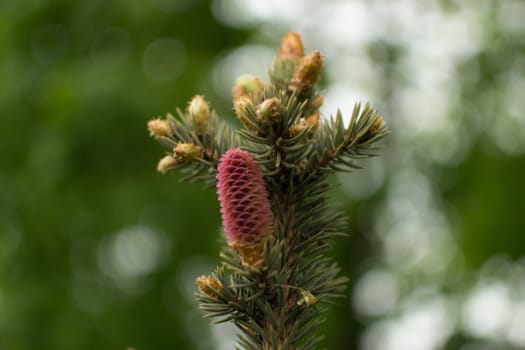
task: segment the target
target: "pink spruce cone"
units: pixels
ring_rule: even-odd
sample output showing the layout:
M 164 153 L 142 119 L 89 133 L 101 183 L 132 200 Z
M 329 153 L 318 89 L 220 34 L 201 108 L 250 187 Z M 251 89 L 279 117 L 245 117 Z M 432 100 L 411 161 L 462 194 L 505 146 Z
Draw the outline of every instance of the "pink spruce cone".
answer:
M 271 234 L 273 219 L 268 193 L 262 175 L 249 152 L 236 148 L 224 153 L 218 166 L 217 182 L 219 202 L 220 200 L 222 221 L 225 229 L 226 237 L 231 248 L 238 252 L 245 265 L 255 266 L 260 263 L 264 243 Z

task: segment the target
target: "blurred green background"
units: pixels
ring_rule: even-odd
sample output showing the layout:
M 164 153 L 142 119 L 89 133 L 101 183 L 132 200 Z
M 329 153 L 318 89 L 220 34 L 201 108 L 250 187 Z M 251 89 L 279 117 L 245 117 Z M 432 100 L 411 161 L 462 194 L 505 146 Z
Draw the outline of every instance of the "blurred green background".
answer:
M 342 204 L 350 219 L 349 238 L 338 240 L 334 254 L 351 280 L 348 297 L 330 311 L 324 329 L 327 349 L 402 350 L 461 349 L 525 349 L 525 2 L 516 0 L 494 1 L 354 1 L 130 0 L 126 1 L 2 0 L 0 8 L 0 350 L 113 349 L 233 349 L 235 331 L 229 326 L 210 327 L 202 318 L 193 299 L 195 277 L 211 270 L 218 262 L 220 222 L 215 191 L 178 182 L 177 174 L 159 175 L 154 169 L 164 150 L 147 135 L 146 121 L 182 107 L 197 93 L 204 94 L 221 116 L 238 126 L 232 115 L 230 88 L 237 75 L 249 73 L 265 77 L 282 34 L 291 29 L 302 33 L 307 50 L 321 49 L 326 63 L 321 89 L 325 95 L 324 117 L 334 113 L 339 105 L 346 116 L 356 100 L 369 100 L 378 108 L 393 131 L 384 145 L 383 156 L 363 164 L 366 170 L 334 177 L 334 201 Z

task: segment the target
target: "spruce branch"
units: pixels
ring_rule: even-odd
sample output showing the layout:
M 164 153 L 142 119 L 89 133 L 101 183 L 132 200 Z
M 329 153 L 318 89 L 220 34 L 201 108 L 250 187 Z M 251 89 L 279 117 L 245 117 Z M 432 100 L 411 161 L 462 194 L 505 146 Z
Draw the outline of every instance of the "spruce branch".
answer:
M 178 110 L 176 118 L 168 114 L 167 119 L 154 119 L 147 124 L 150 134 L 171 151 L 159 161 L 158 170 L 163 173 L 177 169 L 187 174 L 185 180 L 198 181 L 217 186 L 226 241 L 220 255 L 222 262 L 210 275 L 197 277 L 198 292 L 196 296 L 207 318 L 213 318 L 218 322 L 232 322 L 239 328 L 238 349 L 276 350 L 315 349 L 323 336 L 314 332 L 323 321 L 322 315 L 327 306 L 343 295 L 348 279 L 339 276 L 339 268 L 329 255 L 335 237 L 344 235 L 345 217 L 328 202 L 329 175 L 335 171 L 351 171 L 360 167 L 354 161 L 376 155 L 376 145 L 389 131 L 382 118 L 369 104 L 356 103 L 346 126 L 341 111 L 327 120 L 321 119 L 319 109 L 324 101 L 316 89 L 323 63 L 321 54 L 316 51 L 305 55 L 300 36 L 294 32 L 285 34 L 267 84 L 254 76 L 241 76 L 232 89 L 234 113 L 243 126 L 235 132 L 221 121 L 201 96 L 194 96 L 185 112 Z
M 178 170 L 187 175 L 181 180 L 194 182 L 199 181 L 211 186 L 215 184 L 217 166 L 221 157 L 227 150 L 240 144 L 239 138 L 224 121 L 220 121 L 216 113 L 209 110 L 209 105 L 202 96 L 197 95 L 190 101 L 186 113 L 177 108 L 177 118 L 169 113 L 165 119 L 157 118 L 148 122 L 148 128 L 151 135 L 171 152 L 159 161 L 157 168 L 159 172 L 164 173 L 174 170 Z

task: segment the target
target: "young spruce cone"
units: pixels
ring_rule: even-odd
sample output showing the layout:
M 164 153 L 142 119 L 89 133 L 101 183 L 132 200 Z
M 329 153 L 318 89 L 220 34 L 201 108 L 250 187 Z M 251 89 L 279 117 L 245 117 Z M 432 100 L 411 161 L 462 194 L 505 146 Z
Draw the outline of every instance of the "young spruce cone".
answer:
M 245 266 L 260 266 L 264 244 L 271 234 L 273 219 L 268 192 L 262 174 L 252 158 L 251 154 L 238 148 L 234 148 L 224 153 L 218 166 L 217 184 L 219 201 L 221 206 L 221 216 L 229 246 L 239 254 Z

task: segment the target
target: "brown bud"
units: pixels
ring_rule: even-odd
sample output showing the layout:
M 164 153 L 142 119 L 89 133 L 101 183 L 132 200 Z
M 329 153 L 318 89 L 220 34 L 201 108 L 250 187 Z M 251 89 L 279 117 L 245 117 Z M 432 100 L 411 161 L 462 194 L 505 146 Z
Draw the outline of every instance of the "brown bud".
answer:
M 250 113 L 254 113 L 255 107 L 251 98 L 247 96 L 242 96 L 234 101 L 234 110 L 237 117 L 245 127 L 251 130 L 254 130 L 253 126 L 248 120 Z
M 243 266 L 255 267 L 256 268 L 261 267 L 264 249 L 264 247 L 266 240 L 263 240 L 259 242 L 245 242 L 236 240 L 234 241 L 229 241 L 228 246 L 233 250 L 238 253 L 241 259 Z
M 309 126 L 306 123 L 304 118 L 301 118 L 298 123 L 296 123 L 289 128 L 289 135 L 293 137 L 299 134 Z
M 234 111 L 237 117 L 239 118 L 244 115 L 251 113 L 249 112 L 255 110 L 255 107 L 253 102 L 251 98 L 247 96 L 241 96 L 240 98 L 234 101 Z
M 171 127 L 168 121 L 157 118 L 159 119 L 154 119 L 149 121 L 147 125 L 148 125 L 148 129 L 150 133 L 150 136 L 155 136 L 170 137 L 172 132 Z
M 289 32 L 284 35 L 282 40 L 281 45 L 278 52 L 278 59 L 285 60 L 285 59 L 296 60 L 302 58 L 304 54 L 304 48 L 299 34 L 295 32 Z
M 234 102 L 243 96 L 249 96 L 250 94 L 258 92 L 263 90 L 264 86 L 263 82 L 257 77 L 249 75 L 243 75 L 237 79 L 232 90 L 232 93 Z
M 305 91 L 313 87 L 320 77 L 322 65 L 322 59 L 321 55 L 319 51 L 315 51 L 303 57 L 299 65 L 296 69 L 289 86 L 289 90 L 293 91 L 297 90 L 301 91 Z
M 372 125 L 369 130 L 370 133 L 375 133 L 381 126 L 383 122 L 383 118 L 380 116 L 379 116 Z
M 210 111 L 209 110 L 209 105 L 204 99 L 202 95 L 196 95 L 190 102 L 188 108 L 188 112 L 195 122 L 197 128 L 197 132 L 201 134 L 205 132 L 207 128 Z
M 319 125 L 320 113 L 318 112 L 316 112 L 310 115 L 305 118 L 305 123 L 308 125 L 313 127 L 313 129 L 317 129 Z
M 158 162 L 157 169 L 160 173 L 164 174 L 169 171 L 174 169 L 180 164 L 177 160 L 177 159 L 171 156 L 165 156 Z
M 280 113 L 279 109 L 280 107 L 280 100 L 276 97 L 264 100 L 258 107 L 257 112 L 257 116 L 259 120 L 265 121 L 269 121 L 274 123 L 279 121 Z
M 217 298 L 220 296 L 217 294 L 222 292 L 223 288 L 220 282 L 216 279 L 212 277 L 203 275 L 201 276 L 196 278 L 196 282 L 200 291 L 213 298 Z
M 309 101 L 308 106 L 313 109 L 318 109 L 323 105 L 324 101 L 323 97 L 316 95 Z
M 202 148 L 191 143 L 179 143 L 173 150 L 175 158 L 178 160 L 185 161 L 193 160 L 194 159 L 202 156 Z

